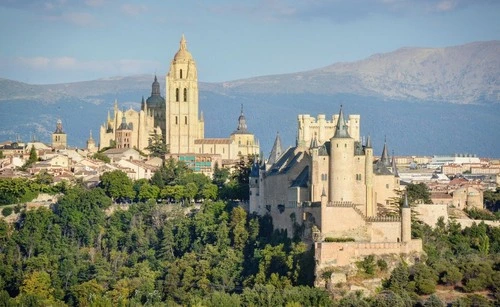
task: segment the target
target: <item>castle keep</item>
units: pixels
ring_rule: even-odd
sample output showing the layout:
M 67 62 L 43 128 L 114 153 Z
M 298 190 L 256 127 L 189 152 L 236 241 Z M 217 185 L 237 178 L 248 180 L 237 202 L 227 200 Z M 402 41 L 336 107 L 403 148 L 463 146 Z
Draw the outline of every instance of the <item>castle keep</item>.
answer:
M 422 241 L 411 239 L 411 228 L 410 209 L 407 205 L 398 216 L 379 216 L 379 208 L 392 204 L 398 198 L 399 178 L 394 159 L 390 161 L 386 143 L 379 159 L 375 161 L 370 136 L 363 145 L 360 136 L 360 115 L 350 115 L 346 121 L 341 107 L 339 114 L 327 120 L 325 115 L 319 115 L 317 119 L 307 115 L 298 115 L 298 134 L 296 146 L 283 151 L 281 147 L 281 141 L 278 135 L 268 160 L 253 164 L 250 176 L 250 198 L 249 211 L 263 215 L 269 213 L 273 218 L 274 228 L 285 229 L 290 236 L 302 230 L 302 235 L 316 245 L 317 270 L 326 265 L 346 265 L 360 257 L 372 254 L 380 255 L 385 254 L 422 252 Z

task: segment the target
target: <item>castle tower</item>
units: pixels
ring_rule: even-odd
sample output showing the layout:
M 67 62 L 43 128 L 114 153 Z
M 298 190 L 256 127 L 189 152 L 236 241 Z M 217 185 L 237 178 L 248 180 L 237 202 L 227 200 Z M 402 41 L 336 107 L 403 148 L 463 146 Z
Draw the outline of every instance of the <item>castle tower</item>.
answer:
M 116 148 L 131 148 L 130 144 L 131 142 L 132 135 L 132 131 L 131 127 L 127 123 L 125 115 L 125 111 L 123 111 L 122 121 L 120 125 L 116 130 Z
M 54 133 L 52 133 L 52 148 L 55 149 L 65 149 L 67 146 L 67 136 L 63 129 L 62 123 L 61 119 L 58 119 L 56 125 L 56 129 Z
M 197 71 L 195 62 L 191 54 L 187 49 L 186 41 L 183 34 L 180 43 L 180 47 L 171 63 L 169 72 L 166 77 L 166 97 L 167 101 L 166 114 L 167 129 L 166 136 L 167 150 L 171 153 L 175 154 L 180 153 L 195 153 L 195 140 L 204 138 L 204 123 L 199 117 L 198 90 Z
M 354 139 L 350 137 L 341 106 L 334 136 L 330 139 L 331 147 L 330 153 L 329 172 L 330 183 L 329 192 L 329 201 L 353 201 L 354 172 Z
M 411 208 L 409 207 L 407 193 L 405 193 L 405 198 L 403 206 L 401 212 L 401 232 L 402 242 L 410 242 L 411 240 Z
M 161 96 L 160 88 L 160 84 L 157 79 L 157 77 L 155 74 L 154 81 L 152 84 L 152 88 L 151 95 L 146 101 L 145 109 L 147 109 L 150 113 L 154 115 L 154 127 L 160 127 L 164 140 L 165 142 L 166 132 L 166 105 L 165 98 Z M 145 113 L 148 114 L 148 112 Z
M 365 174 L 366 196 L 366 213 L 365 211 L 366 216 L 376 216 L 377 214 L 375 205 L 373 199 L 373 150 L 370 136 L 368 136 L 366 142 L 365 149 L 364 147 L 365 155 Z
M 88 139 L 86 143 L 86 149 L 90 152 L 96 152 L 96 145 L 92 135 L 92 130 L 90 130 L 89 138 Z

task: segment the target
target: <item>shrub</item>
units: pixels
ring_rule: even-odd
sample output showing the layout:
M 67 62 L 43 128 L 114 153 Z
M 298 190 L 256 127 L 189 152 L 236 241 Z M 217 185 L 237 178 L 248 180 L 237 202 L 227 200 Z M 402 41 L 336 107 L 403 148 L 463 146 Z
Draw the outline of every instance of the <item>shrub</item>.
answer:
M 350 237 L 342 238 L 326 237 L 324 240 L 324 242 L 353 242 L 355 241 L 354 238 L 348 238 Z
M 2 211 L 2 215 L 5 217 L 9 216 L 10 215 L 11 215 L 13 210 L 12 207 L 5 207 L 7 208 L 3 208 Z
M 378 260 L 377 261 L 377 265 L 381 271 L 386 271 L 388 269 L 388 265 L 386 261 L 384 259 L 380 259 Z
M 373 255 L 368 255 L 370 256 L 366 256 L 362 261 L 357 262 L 357 265 L 359 269 L 363 270 L 366 274 L 371 275 L 373 275 L 375 272 L 375 256 Z

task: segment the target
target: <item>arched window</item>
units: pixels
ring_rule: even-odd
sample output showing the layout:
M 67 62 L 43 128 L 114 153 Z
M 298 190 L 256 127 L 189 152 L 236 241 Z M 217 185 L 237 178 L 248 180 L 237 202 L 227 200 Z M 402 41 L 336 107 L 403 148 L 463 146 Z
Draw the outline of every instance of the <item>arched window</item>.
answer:
M 181 68 L 180 70 L 180 79 L 184 78 L 183 77 L 183 72 Z
M 178 118 L 179 117 L 175 116 L 175 123 L 177 126 L 178 122 Z
M 185 103 L 187 100 L 187 88 L 184 88 L 184 94 L 183 92 L 184 96 L 183 94 L 184 97 L 183 98 Z
M 185 116 L 185 123 L 187 126 L 188 123 L 187 116 Z
M 176 102 L 179 102 L 179 88 L 176 88 Z

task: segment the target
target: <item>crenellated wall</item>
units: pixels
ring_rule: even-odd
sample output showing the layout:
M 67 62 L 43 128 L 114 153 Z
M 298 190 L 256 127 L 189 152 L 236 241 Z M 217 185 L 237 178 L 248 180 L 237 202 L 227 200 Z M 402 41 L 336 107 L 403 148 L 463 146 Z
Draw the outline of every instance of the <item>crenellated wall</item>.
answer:
M 423 252 L 421 239 L 414 239 L 407 243 L 387 242 L 375 243 L 365 242 L 345 242 L 341 243 L 333 242 L 319 242 L 315 243 L 315 250 L 316 270 L 319 271 L 325 267 L 334 266 L 345 266 L 356 262 L 367 256 L 372 255 L 379 256 L 389 254 L 412 254 L 410 253 L 420 254 Z

